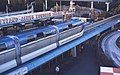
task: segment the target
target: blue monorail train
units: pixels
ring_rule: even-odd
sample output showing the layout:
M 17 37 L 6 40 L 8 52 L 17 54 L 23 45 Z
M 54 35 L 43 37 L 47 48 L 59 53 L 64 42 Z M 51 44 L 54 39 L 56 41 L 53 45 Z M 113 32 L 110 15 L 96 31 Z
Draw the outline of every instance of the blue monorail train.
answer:
M 73 20 L 69 20 L 63 23 L 62 23 L 55 25 L 50 25 L 46 27 L 39 28 L 32 30 L 27 31 L 19 33 L 20 34 L 13 35 L 16 36 L 19 40 L 19 42 L 21 46 L 20 56 L 19 58 L 21 59 L 21 63 L 27 62 L 28 61 L 43 54 L 52 50 L 71 41 L 80 37 L 80 35 L 81 37 L 84 31 L 84 28 L 85 22 L 80 22 L 82 21 L 75 19 L 76 20 L 71 19 Z M 0 73 L 5 72 L 5 71 L 17 66 L 18 65 L 16 59 L 16 50 L 14 46 L 14 41 L 10 38 L 6 36 L 2 38 L 1 37 L 0 44 L 0 59 L 4 59 L 2 60 L 0 60 Z

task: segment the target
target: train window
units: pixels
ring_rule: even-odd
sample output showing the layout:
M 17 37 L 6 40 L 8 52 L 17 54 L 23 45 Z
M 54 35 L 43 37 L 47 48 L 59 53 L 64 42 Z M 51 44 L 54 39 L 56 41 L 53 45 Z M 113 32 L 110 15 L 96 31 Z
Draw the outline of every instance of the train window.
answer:
M 48 36 L 52 35 L 52 33 L 47 33 L 44 35 Z
M 77 27 L 78 25 L 79 24 L 74 24 L 73 27 Z
M 64 26 L 63 29 L 63 31 L 68 30 L 68 26 Z
M 6 43 L 0 43 L 0 52 L 6 50 L 7 48 L 5 44 Z
M 38 40 L 40 38 L 41 38 L 45 37 L 44 36 L 43 32 L 39 33 L 37 35 Z
M 27 42 L 31 42 L 35 40 L 35 36 L 33 35 L 29 35 L 31 36 L 28 36 Z
M 49 36 L 55 34 L 55 30 L 53 29 L 54 30 L 49 30 L 44 33 L 46 35 L 44 36 Z
M 90 18 L 86 20 L 88 21 L 86 22 L 90 22 L 90 23 L 94 22 L 94 20 Z
M 67 28 L 63 28 L 63 31 L 68 30 Z

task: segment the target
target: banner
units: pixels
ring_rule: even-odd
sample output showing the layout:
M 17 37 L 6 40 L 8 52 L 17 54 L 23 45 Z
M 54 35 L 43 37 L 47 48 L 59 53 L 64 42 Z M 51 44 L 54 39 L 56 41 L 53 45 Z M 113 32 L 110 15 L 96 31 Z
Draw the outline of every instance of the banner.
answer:
M 58 16 L 62 16 L 64 14 L 62 12 L 58 12 L 46 11 L 47 12 L 43 12 L 31 13 L 19 15 L 15 15 L 11 16 L 0 17 L 0 26 L 2 26 L 10 24 L 20 23 L 29 22 L 35 20 L 46 18 L 54 17 Z

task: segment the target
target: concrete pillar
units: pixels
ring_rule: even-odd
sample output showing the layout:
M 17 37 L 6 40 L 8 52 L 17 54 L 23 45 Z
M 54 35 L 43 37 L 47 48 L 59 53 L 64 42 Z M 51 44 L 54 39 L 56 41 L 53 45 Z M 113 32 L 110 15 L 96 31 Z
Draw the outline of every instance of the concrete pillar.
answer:
M 62 9 L 62 1 L 60 0 L 60 12 Z
M 45 11 L 45 3 L 43 1 L 43 11 Z
M 110 2 L 106 2 L 107 7 L 106 11 L 109 11 L 109 6 Z
M 59 7 L 58 3 L 56 1 L 56 9 L 55 7 L 57 13 L 58 10 L 58 6 Z
M 10 4 L 10 0 L 6 1 L 9 3 L 7 4 Z
M 94 2 L 92 0 L 91 5 L 91 9 L 95 8 L 94 7 Z
M 34 13 L 34 7 L 32 3 L 32 13 Z
M 100 33 L 96 36 L 96 40 L 98 40 L 101 34 Z
M 45 1 L 45 8 L 47 11 L 48 3 L 47 5 L 48 1 L 46 0 Z
M 6 5 L 6 11 L 8 17 L 9 10 L 8 5 Z
M 100 36 L 102 34 L 100 33 L 97 35 Z
M 77 56 L 76 51 L 76 47 L 75 47 L 71 49 L 71 53 L 73 57 L 76 57 Z
M 114 30 L 115 26 L 111 26 L 113 27 L 110 29 Z

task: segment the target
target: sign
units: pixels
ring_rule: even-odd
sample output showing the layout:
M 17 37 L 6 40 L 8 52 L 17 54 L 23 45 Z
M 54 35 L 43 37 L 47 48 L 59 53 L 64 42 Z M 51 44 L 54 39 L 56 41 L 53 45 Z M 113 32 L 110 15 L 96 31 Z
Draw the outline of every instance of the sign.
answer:
M 64 14 L 62 12 L 58 12 L 47 11 L 45 12 L 30 13 L 28 14 L 16 15 L 10 16 L 0 17 L 0 26 L 4 26 L 5 25 L 18 23 L 27 22 L 40 19 L 45 18 L 53 17 L 57 16 L 61 16 Z

